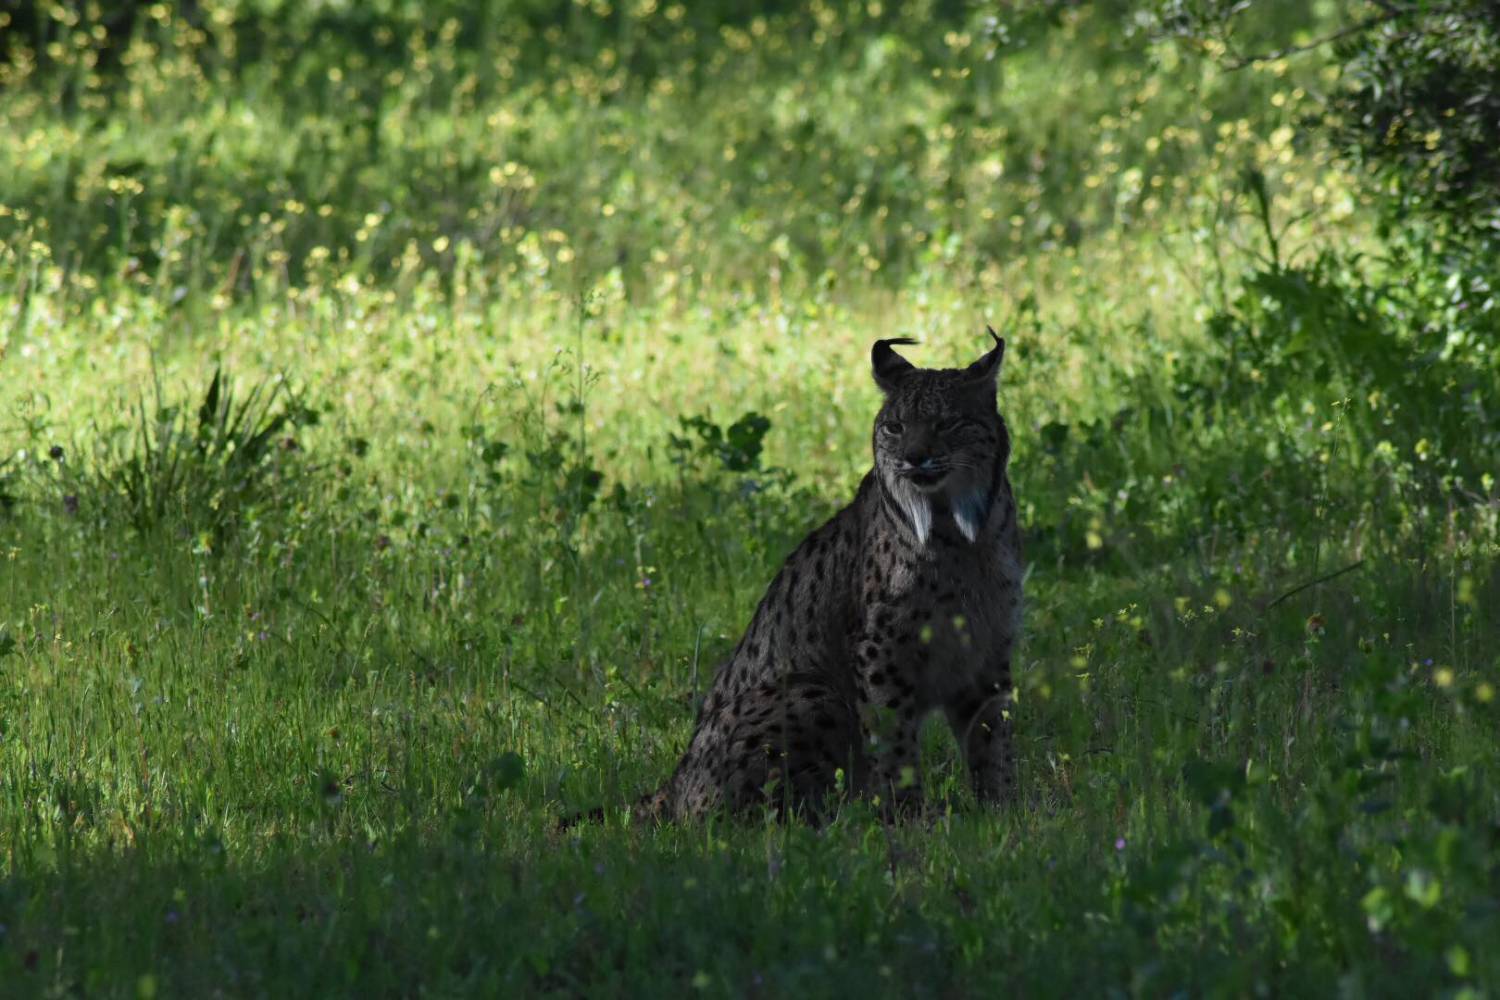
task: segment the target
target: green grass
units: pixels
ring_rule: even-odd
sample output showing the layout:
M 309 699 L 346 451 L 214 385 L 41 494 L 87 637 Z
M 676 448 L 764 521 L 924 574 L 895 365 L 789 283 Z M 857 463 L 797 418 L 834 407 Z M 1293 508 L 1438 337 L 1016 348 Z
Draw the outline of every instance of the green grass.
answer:
M 1108 4 L 1021 22 L 993 60 L 981 24 L 945 10 L 690 20 L 692 37 L 654 5 L 515 20 L 512 35 L 456 36 L 400 5 L 298 49 L 301 10 L 268 22 L 248 3 L 215 6 L 237 30 L 199 39 L 172 17 L 134 37 L 158 58 L 70 50 L 3 63 L 0 255 L 0 991 L 9 995 L 650 994 L 697 990 L 713 995 L 1493 994 L 1500 986 L 1499 616 L 1496 367 L 1481 350 L 1496 310 L 1400 263 L 1351 180 L 1296 123 L 1316 62 L 1223 73 L 1150 43 Z M 975 807 L 949 735 L 926 733 L 927 821 L 889 828 L 858 802 L 821 830 L 760 820 L 631 829 L 622 806 L 670 773 L 702 692 L 788 550 L 848 497 L 868 464 L 872 339 L 915 334 L 920 364 L 959 364 L 984 347 L 987 320 L 1011 338 L 1002 385 L 1030 566 L 1018 723 L 1024 802 L 1004 813 Z M 761 451 L 716 449 L 704 435 L 756 412 L 770 420 Z M 604 803 L 608 822 L 559 835 L 559 815 Z M 520 40 L 555 29 L 553 64 L 532 65 Z

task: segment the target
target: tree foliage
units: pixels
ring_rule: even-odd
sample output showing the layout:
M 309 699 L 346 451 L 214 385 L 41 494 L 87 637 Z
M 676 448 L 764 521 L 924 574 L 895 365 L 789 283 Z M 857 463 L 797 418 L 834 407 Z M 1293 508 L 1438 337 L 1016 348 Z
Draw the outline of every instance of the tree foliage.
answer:
M 1406 3 L 1371 3 L 1381 13 L 1368 29 L 1339 40 L 1333 52 L 1341 64 L 1342 86 L 1329 100 L 1329 122 L 1341 145 L 1355 161 L 1369 168 L 1381 180 L 1400 211 L 1440 221 L 1458 237 L 1479 239 L 1493 245 L 1500 241 L 1500 4 L 1490 0 L 1461 0 L 1449 3 L 1417 0 Z
M 1492 0 L 1358 0 L 1345 4 L 1342 26 L 1320 35 L 1297 31 L 1295 21 L 1286 27 L 1291 34 L 1267 45 L 1266 28 L 1280 19 L 1252 14 L 1275 5 L 1267 0 L 1162 0 L 1152 12 L 1157 26 L 1169 34 L 1203 44 L 1236 68 L 1289 57 L 1325 58 L 1334 66 L 1336 84 L 1325 96 L 1319 122 L 1349 160 L 1366 170 L 1386 197 L 1390 222 L 1436 227 L 1436 234 L 1470 247 L 1500 244 L 1500 4 Z

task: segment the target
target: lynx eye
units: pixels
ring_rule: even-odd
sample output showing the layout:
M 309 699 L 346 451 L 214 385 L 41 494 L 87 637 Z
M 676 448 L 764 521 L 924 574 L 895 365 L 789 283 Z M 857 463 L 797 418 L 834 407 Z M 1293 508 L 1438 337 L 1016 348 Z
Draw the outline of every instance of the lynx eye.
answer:
M 888 436 L 895 436 L 901 434 L 903 430 L 903 425 L 898 421 L 886 421 L 881 426 L 881 431 Z

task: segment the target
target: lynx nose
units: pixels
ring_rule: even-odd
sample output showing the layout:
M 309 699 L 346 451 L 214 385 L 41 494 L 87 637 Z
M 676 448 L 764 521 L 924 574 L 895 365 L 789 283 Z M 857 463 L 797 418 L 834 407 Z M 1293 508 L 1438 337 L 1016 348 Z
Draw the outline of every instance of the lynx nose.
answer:
M 931 471 L 936 465 L 935 457 L 920 451 L 913 450 L 901 455 L 902 471 Z

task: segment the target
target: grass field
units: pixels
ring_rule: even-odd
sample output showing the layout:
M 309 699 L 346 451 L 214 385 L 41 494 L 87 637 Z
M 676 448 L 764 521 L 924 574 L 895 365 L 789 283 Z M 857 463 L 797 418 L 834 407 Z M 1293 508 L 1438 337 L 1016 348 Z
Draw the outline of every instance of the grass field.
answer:
M 999 20 L 944 4 L 787 7 L 752 16 L 654 2 L 573 4 L 564 15 L 498 2 L 280 8 L 249 1 L 143 7 L 128 37 L 102 13 L 65 5 L 12 32 L 0 68 L 0 580 L 0 995 L 419 995 L 1493 995 L 1500 987 L 1500 704 L 1500 506 L 1495 303 L 1403 256 L 1362 189 L 1306 124 L 1312 94 L 1335 84 L 1315 56 L 1232 71 L 1150 38 L 1127 4 L 1002 8 Z M 893 828 L 855 801 L 822 830 L 758 820 L 632 829 L 622 807 L 670 773 L 707 682 L 790 548 L 847 499 L 869 462 L 871 340 L 909 334 L 920 365 L 967 363 L 986 346 L 986 321 L 1010 338 L 1002 386 L 1030 569 L 1018 682 L 1022 804 L 998 813 L 974 805 L 948 733 L 925 732 L 929 818 Z M 607 823 L 559 835 L 558 815 L 604 803 Z M 1335 12 L 1285 5 L 1310 30 Z

